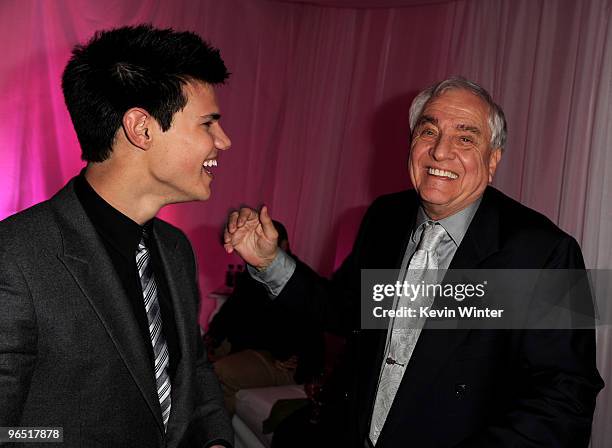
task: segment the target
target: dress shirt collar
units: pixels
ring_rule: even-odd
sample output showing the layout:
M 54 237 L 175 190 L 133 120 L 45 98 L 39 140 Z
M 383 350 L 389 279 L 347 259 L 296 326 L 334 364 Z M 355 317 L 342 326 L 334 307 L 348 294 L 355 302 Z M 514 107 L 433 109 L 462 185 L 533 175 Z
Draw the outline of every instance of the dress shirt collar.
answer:
M 143 229 L 147 228 L 150 234 L 151 221 L 141 226 L 113 207 L 102 198 L 90 185 L 85 178 L 82 172 L 77 178 L 75 182 L 75 191 L 88 216 L 96 229 L 106 241 L 107 240 L 125 259 L 130 260 L 134 259 L 138 245 L 143 235 Z
M 454 243 L 458 247 L 461 243 L 466 233 L 470 223 L 480 204 L 482 196 L 465 208 L 454 214 L 438 221 L 437 222 L 443 227 Z M 431 221 L 424 210 L 422 205 L 420 205 L 417 214 L 415 226 L 412 236 L 412 240 L 416 245 L 419 242 L 423 228 L 422 224 L 428 221 Z

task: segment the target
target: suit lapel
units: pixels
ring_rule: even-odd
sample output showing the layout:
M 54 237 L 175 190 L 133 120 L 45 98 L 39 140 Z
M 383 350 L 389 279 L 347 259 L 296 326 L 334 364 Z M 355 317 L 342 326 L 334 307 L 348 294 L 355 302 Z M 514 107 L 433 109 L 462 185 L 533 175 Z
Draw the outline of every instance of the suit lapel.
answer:
M 71 274 L 103 325 L 119 354 L 142 394 L 162 431 L 163 426 L 153 373 L 144 339 L 140 332 L 125 292 L 103 244 L 77 198 L 71 182 L 51 200 L 62 239 L 63 248 L 57 256 Z
M 451 262 L 449 269 L 472 269 L 476 268 L 488 257 L 499 250 L 499 231 L 500 233 L 499 213 L 494 195 L 498 192 L 489 186 L 485 191 L 480 205 L 473 219 L 468 228 L 466 233 Z

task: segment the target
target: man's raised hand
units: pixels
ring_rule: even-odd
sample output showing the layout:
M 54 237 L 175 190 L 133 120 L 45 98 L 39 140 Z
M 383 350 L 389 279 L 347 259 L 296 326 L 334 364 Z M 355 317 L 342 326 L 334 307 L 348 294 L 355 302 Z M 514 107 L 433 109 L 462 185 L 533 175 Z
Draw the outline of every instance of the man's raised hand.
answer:
M 253 266 L 258 269 L 264 269 L 272 263 L 276 256 L 278 251 L 278 234 L 268 213 L 267 207 L 263 206 L 260 213 L 248 207 L 243 207 L 238 211 L 230 213 L 224 235 L 224 248 L 229 253 L 235 251 L 243 258 L 245 262 Z

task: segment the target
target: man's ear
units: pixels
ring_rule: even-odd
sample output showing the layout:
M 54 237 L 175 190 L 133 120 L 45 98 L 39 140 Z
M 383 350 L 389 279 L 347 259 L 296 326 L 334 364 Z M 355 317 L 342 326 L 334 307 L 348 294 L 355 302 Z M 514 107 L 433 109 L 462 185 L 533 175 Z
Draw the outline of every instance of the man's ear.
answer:
M 141 108 L 131 108 L 124 113 L 122 123 L 123 129 L 127 139 L 135 146 L 146 151 L 150 146 L 151 142 L 151 135 L 149 127 L 152 123 L 152 118 L 147 111 Z
M 502 148 L 493 148 L 489 155 L 488 172 L 489 170 L 489 183 L 493 182 L 493 178 L 502 155 Z

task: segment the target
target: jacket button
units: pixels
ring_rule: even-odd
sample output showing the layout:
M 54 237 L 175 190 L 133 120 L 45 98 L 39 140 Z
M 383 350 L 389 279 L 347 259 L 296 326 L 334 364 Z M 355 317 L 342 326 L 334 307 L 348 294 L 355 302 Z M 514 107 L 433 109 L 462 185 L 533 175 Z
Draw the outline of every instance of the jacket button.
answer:
M 467 394 L 468 389 L 468 385 L 466 384 L 456 384 L 455 387 L 455 397 L 458 399 L 463 399 Z

